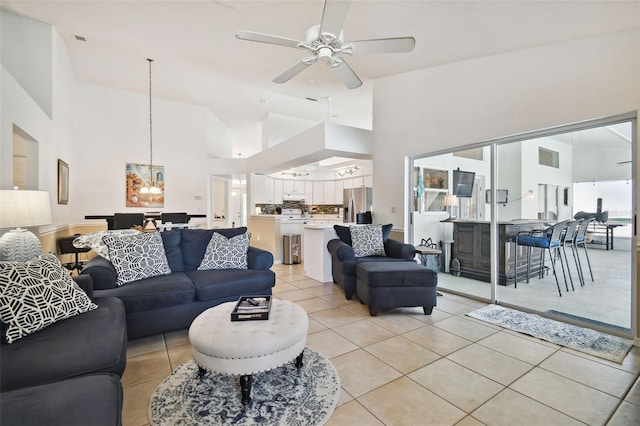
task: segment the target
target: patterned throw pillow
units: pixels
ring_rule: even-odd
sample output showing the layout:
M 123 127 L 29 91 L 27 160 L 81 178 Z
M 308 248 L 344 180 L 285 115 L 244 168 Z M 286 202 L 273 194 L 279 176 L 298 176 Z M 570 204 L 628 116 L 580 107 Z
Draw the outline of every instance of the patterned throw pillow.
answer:
M 383 236 L 382 229 L 382 225 L 354 225 L 350 227 L 351 239 L 355 257 L 378 256 L 385 256 Z
M 56 322 L 97 308 L 84 291 L 79 288 L 54 254 L 48 253 L 27 262 L 0 262 L 0 319 L 8 325 L 6 336 L 8 343 L 12 343 L 19 339 L 44 328 Z
M 110 259 L 116 271 L 117 275 L 116 284 L 120 286 L 127 283 L 155 276 L 170 274 L 171 270 L 168 263 L 160 233 L 156 232 L 138 233 L 134 235 L 107 235 L 103 236 L 103 242 L 108 247 Z
M 222 269 L 248 269 L 247 253 L 251 234 L 247 232 L 243 234 L 228 238 L 216 232 L 214 232 L 208 245 L 204 256 L 198 270 Z
M 103 236 L 108 235 L 133 235 L 141 232 L 133 229 L 128 229 L 126 230 L 117 230 L 99 231 L 87 234 L 81 235 L 74 239 L 72 243 L 76 248 L 90 248 L 99 255 L 108 260 L 110 260 L 107 246 L 102 241 Z

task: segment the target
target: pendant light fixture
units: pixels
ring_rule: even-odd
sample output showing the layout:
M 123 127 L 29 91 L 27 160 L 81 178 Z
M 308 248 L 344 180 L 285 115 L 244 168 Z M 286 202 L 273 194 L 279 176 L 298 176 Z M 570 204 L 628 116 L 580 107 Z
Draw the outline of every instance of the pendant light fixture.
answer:
M 154 59 L 147 58 L 149 66 L 149 140 L 150 158 L 149 162 L 150 186 L 145 185 L 140 191 L 140 194 L 160 195 L 163 191 L 156 185 L 154 181 L 153 166 L 153 150 L 152 127 L 152 81 L 151 66 Z

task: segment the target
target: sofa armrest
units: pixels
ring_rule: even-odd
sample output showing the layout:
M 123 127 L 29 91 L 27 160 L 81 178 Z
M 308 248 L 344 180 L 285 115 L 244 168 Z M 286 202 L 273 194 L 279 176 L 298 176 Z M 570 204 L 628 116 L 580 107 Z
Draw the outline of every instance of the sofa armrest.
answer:
M 93 289 L 93 281 L 90 275 L 79 275 L 72 278 L 78 286 L 87 294 L 90 299 L 94 300 Z
M 259 270 L 269 270 L 273 266 L 274 258 L 272 253 L 268 251 L 255 247 L 249 246 L 247 254 L 248 269 Z
M 117 273 L 114 267 L 110 261 L 100 256 L 96 256 L 87 262 L 87 263 L 82 270 L 80 276 L 87 275 L 91 276 L 93 283 L 93 288 L 96 290 L 102 290 L 116 288 Z
M 385 252 L 388 257 L 396 258 L 401 259 L 415 259 L 415 246 L 410 244 L 406 244 L 396 240 L 391 239 L 387 239 L 384 244 Z
M 331 239 L 327 244 L 327 248 L 333 258 L 335 258 L 341 261 L 353 260 L 355 259 L 355 255 L 352 247 L 339 239 Z

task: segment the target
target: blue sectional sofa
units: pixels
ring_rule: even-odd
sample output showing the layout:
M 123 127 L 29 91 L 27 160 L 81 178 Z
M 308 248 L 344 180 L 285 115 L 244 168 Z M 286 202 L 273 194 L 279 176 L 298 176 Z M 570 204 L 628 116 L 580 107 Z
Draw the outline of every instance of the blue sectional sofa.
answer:
M 189 327 L 194 318 L 205 310 L 224 302 L 233 301 L 244 295 L 270 295 L 275 284 L 275 273 L 269 269 L 273 264 L 273 256 L 270 252 L 249 246 L 247 254 L 248 269 L 231 269 L 197 270 L 204 256 L 214 231 L 229 238 L 245 233 L 247 227 L 205 230 L 193 229 L 178 229 L 161 233 L 165 252 L 171 273 L 143 279 L 120 286 L 116 284 L 117 275 L 116 270 L 111 262 L 100 256 L 91 259 L 82 270 L 82 275 L 91 275 L 94 285 L 94 294 L 97 300 L 106 297 L 117 297 L 124 302 L 128 335 L 131 339 Z
M 119 379 L 124 372 L 126 361 L 127 338 L 124 306 L 121 300 L 113 297 L 105 297 L 95 301 L 99 308 L 60 321 L 9 344 L 4 338 L 7 325 L 2 323 L 2 338 L 0 342 L 0 425 L 32 425 L 39 424 L 72 426 L 85 424 L 112 426 L 121 424 L 122 403 L 122 387 Z M 92 282 L 89 276 L 75 278 L 76 283 L 92 298 Z

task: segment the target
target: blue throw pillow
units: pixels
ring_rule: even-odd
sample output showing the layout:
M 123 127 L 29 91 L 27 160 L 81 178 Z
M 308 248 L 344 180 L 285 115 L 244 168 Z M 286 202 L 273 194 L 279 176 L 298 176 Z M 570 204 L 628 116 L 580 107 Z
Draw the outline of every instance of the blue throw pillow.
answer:
M 350 226 L 334 225 L 334 229 L 340 240 L 349 245 L 352 246 Z M 387 240 L 393 227 L 393 224 L 382 225 L 382 229 L 383 243 Z
M 182 240 L 181 244 L 184 261 L 184 266 L 186 270 L 197 270 L 203 259 L 208 245 L 214 232 L 216 232 L 228 238 L 246 233 L 248 227 L 239 227 L 237 228 L 219 228 L 206 230 L 194 229 L 182 229 L 181 234 Z

